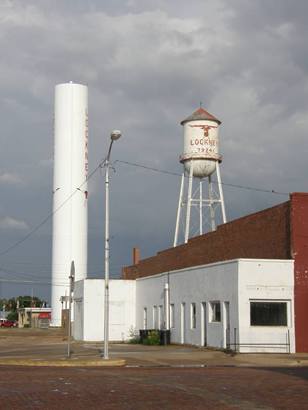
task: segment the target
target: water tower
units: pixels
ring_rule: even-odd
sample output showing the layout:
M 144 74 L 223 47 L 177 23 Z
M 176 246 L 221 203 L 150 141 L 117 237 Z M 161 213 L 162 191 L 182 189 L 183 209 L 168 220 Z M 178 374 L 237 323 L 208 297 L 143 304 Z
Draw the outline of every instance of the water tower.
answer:
M 207 231 L 216 229 L 217 210 L 220 209 L 223 224 L 226 222 L 226 217 L 220 171 L 220 164 L 223 158 L 219 154 L 219 143 L 218 132 L 221 122 L 201 107 L 180 123 L 184 129 L 184 152 L 180 157 L 180 161 L 183 165 L 183 171 L 181 182 L 179 199 L 174 240 L 174 246 L 178 245 L 181 227 L 184 229 L 184 242 L 187 243 L 189 237 L 202 234 Z M 192 214 L 192 208 L 197 209 L 197 216 Z M 216 171 L 216 180 L 212 181 L 212 176 Z

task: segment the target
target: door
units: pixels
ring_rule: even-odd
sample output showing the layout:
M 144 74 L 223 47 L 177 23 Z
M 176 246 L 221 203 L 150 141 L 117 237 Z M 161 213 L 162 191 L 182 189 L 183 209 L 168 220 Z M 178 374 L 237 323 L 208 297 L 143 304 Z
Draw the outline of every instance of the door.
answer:
M 75 315 L 74 328 L 73 337 L 77 340 L 83 340 L 85 335 L 83 329 L 84 329 L 83 324 L 83 304 L 82 300 L 77 300 L 74 305 L 75 307 Z
M 230 348 L 230 306 L 229 302 L 224 302 L 225 318 L 225 334 L 226 348 Z

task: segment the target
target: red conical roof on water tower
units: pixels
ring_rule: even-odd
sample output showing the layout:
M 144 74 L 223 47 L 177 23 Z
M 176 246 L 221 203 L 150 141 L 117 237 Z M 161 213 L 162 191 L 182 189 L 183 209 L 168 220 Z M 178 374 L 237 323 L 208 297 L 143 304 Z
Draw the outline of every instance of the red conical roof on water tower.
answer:
M 186 119 L 182 120 L 180 124 L 183 125 L 187 122 L 198 120 L 208 120 L 216 122 L 219 126 L 221 123 L 222 122 L 201 107 L 195 111 L 188 117 Z

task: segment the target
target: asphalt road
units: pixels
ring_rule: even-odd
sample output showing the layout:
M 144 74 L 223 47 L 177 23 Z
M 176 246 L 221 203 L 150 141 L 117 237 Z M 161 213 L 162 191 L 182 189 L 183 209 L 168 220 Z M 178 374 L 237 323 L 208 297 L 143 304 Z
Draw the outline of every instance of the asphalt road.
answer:
M 0 366 L 0 409 L 128 409 L 145 409 L 149 410 L 162 409 L 299 409 L 308 409 L 308 367 L 286 368 L 254 368 L 232 367 L 190 368 L 63 368 Z

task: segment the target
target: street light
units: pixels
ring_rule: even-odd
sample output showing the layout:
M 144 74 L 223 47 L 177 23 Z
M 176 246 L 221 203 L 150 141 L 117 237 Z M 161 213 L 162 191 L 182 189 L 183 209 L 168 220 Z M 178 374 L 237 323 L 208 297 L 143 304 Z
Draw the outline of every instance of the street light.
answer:
M 72 297 L 72 293 L 74 290 L 75 270 L 75 265 L 73 260 L 71 263 L 71 267 L 69 279 L 69 300 L 68 329 L 67 349 L 67 357 L 70 358 L 71 354 L 71 313 Z
M 105 162 L 106 173 L 105 174 L 105 282 L 104 305 L 104 359 L 109 359 L 109 345 L 108 347 L 109 339 L 109 176 L 110 158 L 112 146 L 114 141 L 118 140 L 121 136 L 121 131 L 117 130 L 113 130 L 110 135 L 111 140 L 107 156 Z

